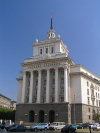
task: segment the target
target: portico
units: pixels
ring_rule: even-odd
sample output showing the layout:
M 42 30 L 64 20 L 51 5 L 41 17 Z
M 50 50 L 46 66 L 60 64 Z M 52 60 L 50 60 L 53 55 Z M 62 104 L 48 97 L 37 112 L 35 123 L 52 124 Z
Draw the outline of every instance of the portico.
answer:
M 34 70 L 24 71 L 23 73 L 23 77 L 22 94 L 22 98 L 21 103 L 55 103 L 64 102 L 68 102 L 68 83 L 67 66 L 65 67 L 58 67 L 43 69 Z M 35 96 L 33 93 L 36 91 Z M 36 73 L 34 72 L 37 72 L 37 76 L 36 78 Z M 61 86 L 59 86 L 59 83 L 61 83 Z M 24 100 L 26 99 L 26 96 L 28 100 Z M 61 98 L 62 95 L 62 100 L 59 98 Z M 35 97 L 36 99 L 36 100 L 34 99 Z M 61 93 L 61 96 L 60 95 Z

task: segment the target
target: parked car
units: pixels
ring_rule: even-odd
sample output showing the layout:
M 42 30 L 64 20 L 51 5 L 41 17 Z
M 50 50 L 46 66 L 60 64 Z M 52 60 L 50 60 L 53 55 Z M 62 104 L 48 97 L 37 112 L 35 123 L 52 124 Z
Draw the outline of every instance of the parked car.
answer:
M 95 123 L 92 127 L 93 130 L 100 130 L 100 124 L 99 123 Z
M 61 129 L 61 133 L 70 133 L 68 132 L 74 133 L 76 131 L 77 127 L 77 125 L 75 124 L 68 125 L 68 123 L 66 126 Z
M 83 128 L 82 124 L 78 124 L 80 125 L 77 125 L 77 129 L 83 129 Z
M 54 122 L 50 124 L 49 129 L 52 130 L 58 130 L 62 129 L 65 125 L 65 122 Z
M 47 123 L 38 123 L 38 124 L 31 126 L 30 129 L 32 131 L 42 130 L 40 131 L 45 130 L 49 129 L 49 124 Z
M 16 124 L 15 126 L 11 127 L 8 131 L 14 132 L 19 131 L 24 132 L 22 131 L 26 131 L 26 127 L 24 125 Z
M 16 126 L 16 124 L 11 125 L 5 126 L 5 128 L 7 131 L 11 128 Z
M 89 128 L 89 123 L 83 123 L 82 126 L 84 128 Z

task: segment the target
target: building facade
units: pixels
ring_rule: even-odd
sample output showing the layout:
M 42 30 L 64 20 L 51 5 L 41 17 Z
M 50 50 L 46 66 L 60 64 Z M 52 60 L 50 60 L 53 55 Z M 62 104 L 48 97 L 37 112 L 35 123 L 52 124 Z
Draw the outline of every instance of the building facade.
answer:
M 22 64 L 23 70 L 19 73 L 19 77 L 17 78 L 18 84 L 18 95 L 17 102 L 16 117 L 16 121 L 18 120 L 22 120 L 28 122 L 47 122 L 60 121 L 64 121 L 67 123 L 71 123 L 90 122 L 94 121 L 93 116 L 94 114 L 99 112 L 100 110 L 100 78 L 82 66 L 80 65 L 75 64 L 72 60 L 68 55 L 69 52 L 66 45 L 63 42 L 60 37 L 61 36 L 56 36 L 56 34 L 52 26 L 52 18 L 51 20 L 51 24 L 50 29 L 48 32 L 48 37 L 44 40 L 40 42 L 36 39 L 35 43 L 33 46 L 33 56 L 25 60 Z
M 0 95 L 0 107 L 10 108 L 11 103 L 11 99 L 1 94 Z

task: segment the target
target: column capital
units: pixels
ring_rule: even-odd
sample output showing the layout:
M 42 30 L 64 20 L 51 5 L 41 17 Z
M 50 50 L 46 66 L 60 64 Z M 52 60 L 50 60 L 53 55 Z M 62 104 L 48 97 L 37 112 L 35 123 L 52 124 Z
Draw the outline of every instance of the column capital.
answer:
M 64 68 L 63 66 L 64 70 L 69 68 L 67 67 L 69 66 L 64 66 Z

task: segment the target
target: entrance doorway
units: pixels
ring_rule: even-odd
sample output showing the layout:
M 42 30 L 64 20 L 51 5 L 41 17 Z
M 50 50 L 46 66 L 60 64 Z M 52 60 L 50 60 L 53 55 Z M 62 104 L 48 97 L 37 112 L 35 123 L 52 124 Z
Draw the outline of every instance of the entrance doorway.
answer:
M 35 115 L 34 111 L 30 110 L 32 111 L 29 111 L 29 122 L 34 122 L 34 113 Z
M 39 112 L 39 122 L 42 123 L 44 122 L 44 111 L 42 110 L 40 111 Z
M 55 111 L 51 110 L 50 112 L 49 110 L 49 122 L 51 123 L 55 121 Z

